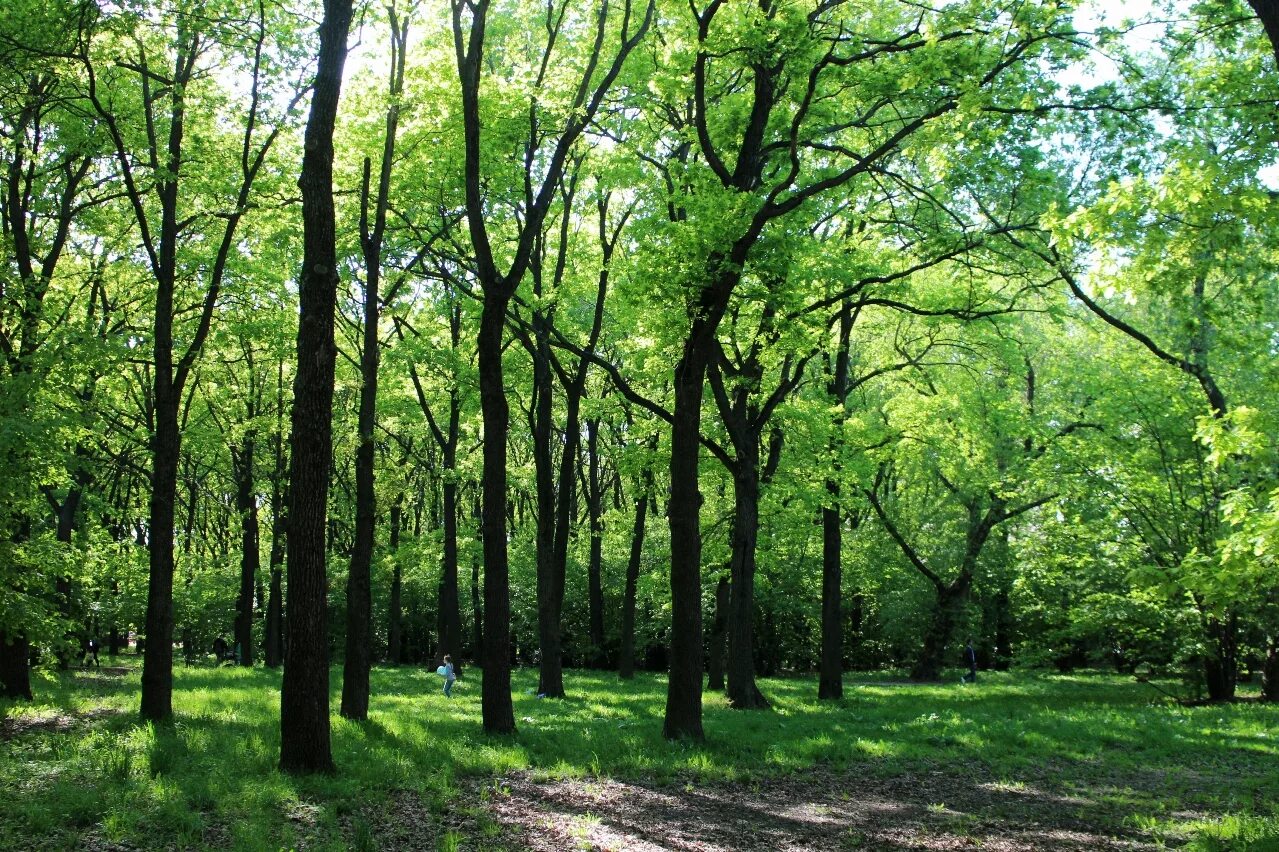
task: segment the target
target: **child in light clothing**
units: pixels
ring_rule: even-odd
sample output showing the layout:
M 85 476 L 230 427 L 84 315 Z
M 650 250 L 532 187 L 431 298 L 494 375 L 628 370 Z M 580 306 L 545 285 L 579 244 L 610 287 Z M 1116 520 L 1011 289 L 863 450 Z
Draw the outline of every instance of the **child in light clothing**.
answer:
M 445 655 L 443 661 L 445 670 L 443 691 L 445 696 L 451 698 L 451 690 L 456 679 L 454 671 L 454 667 L 450 655 Z

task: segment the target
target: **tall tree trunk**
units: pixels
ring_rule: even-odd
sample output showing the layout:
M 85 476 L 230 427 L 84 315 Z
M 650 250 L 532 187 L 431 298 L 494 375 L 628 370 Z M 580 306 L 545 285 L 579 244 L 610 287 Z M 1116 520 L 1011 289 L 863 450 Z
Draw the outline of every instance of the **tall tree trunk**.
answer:
M 254 587 L 259 567 L 259 525 L 256 495 L 254 491 L 254 469 L 255 443 L 252 433 L 247 433 L 243 438 L 239 452 L 232 454 L 236 478 L 236 506 L 241 524 L 241 563 L 240 586 L 236 609 L 235 638 L 240 653 L 239 664 L 252 667 L 254 660 L 253 625 L 254 607 Z
M 372 599 L 371 578 L 376 519 L 374 436 L 380 355 L 380 286 L 382 253 L 389 203 L 389 196 L 403 82 L 408 20 L 400 21 L 393 3 L 388 9 L 391 33 L 391 63 L 387 110 L 376 200 L 371 199 L 371 159 L 364 159 L 361 198 L 360 234 L 365 270 L 363 333 L 360 362 L 361 386 L 356 459 L 356 529 L 347 582 L 347 628 L 341 712 L 345 718 L 364 720 L 368 713 L 372 651 Z M 372 224 L 369 216 L 371 201 L 373 205 Z
M 89 475 L 84 467 L 76 471 L 73 483 L 66 496 L 57 507 L 56 539 L 61 543 L 68 546 L 72 543 L 75 522 L 84 487 L 89 483 Z M 69 625 L 73 621 L 73 587 L 71 578 L 65 575 L 59 575 L 55 580 L 55 594 L 60 614 Z M 56 651 L 60 669 L 65 670 L 69 667 L 71 659 L 70 654 L 76 638 L 73 632 L 69 630 L 64 632 L 63 646 Z M 84 463 L 85 452 L 83 446 L 77 446 L 76 455 Z M 91 630 L 88 636 L 93 637 Z
M 997 591 L 994 602 L 995 610 L 994 655 L 993 668 L 998 671 L 1008 671 L 1011 665 L 1012 656 L 1011 639 L 1015 625 L 1010 600 L 1010 591 L 1006 584 Z
M 171 317 L 171 287 L 168 293 L 170 304 L 158 309 L 156 318 L 155 427 L 152 439 L 153 462 L 148 527 L 149 574 L 145 626 L 145 647 L 141 686 L 141 717 L 148 721 L 164 721 L 172 716 L 173 612 L 173 585 L 174 565 L 173 536 L 180 437 L 178 418 L 178 391 L 172 385 L 171 325 L 162 320 Z
M 283 412 L 283 364 L 278 371 L 279 380 L 277 400 L 277 427 L 275 435 L 275 468 L 272 480 L 271 504 L 272 524 L 271 534 L 272 538 L 269 558 L 270 576 L 264 635 L 264 649 L 265 665 L 271 669 L 281 665 L 284 655 L 283 595 L 282 590 L 283 571 L 288 525 L 286 511 L 286 487 L 284 481 L 287 465 L 284 455 L 282 425 L 279 421 Z
M 738 465 L 734 477 L 735 512 L 731 547 L 730 570 L 731 580 L 728 628 L 727 694 L 731 706 L 737 709 L 765 709 L 770 705 L 756 685 L 754 674 L 754 651 L 753 634 L 755 561 L 758 531 L 759 484 L 758 471 L 758 439 L 739 449 Z
M 393 572 L 388 609 L 388 662 L 397 666 L 401 663 L 403 639 L 402 632 L 402 569 L 398 553 L 401 531 L 403 507 L 403 493 L 397 493 L 390 511 L 389 536 L 389 546 L 393 561 Z
M 456 449 L 460 407 L 455 398 L 452 404 L 450 442 L 444 453 L 445 480 L 443 484 L 443 564 L 438 599 L 438 621 L 437 632 L 443 652 L 454 655 L 455 672 L 461 673 L 461 656 L 464 640 L 460 609 L 457 520 L 458 516 L 458 504 L 456 476 Z
M 356 510 L 354 539 L 346 586 L 346 633 L 340 713 L 346 719 L 367 720 L 370 684 L 372 618 L 371 572 L 376 518 L 374 435 L 380 342 L 379 337 L 378 283 L 380 276 L 380 250 L 370 249 L 366 243 L 365 259 L 366 271 L 362 350 L 360 364 L 362 382 L 358 419 L 358 437 L 355 466 L 356 492 Z M 367 209 L 369 162 L 365 159 L 364 205 Z
M 702 647 L 700 492 L 699 485 L 700 420 L 707 368 L 716 344 L 714 332 L 722 312 L 712 317 L 696 314 L 681 357 L 674 371 L 674 406 L 671 431 L 670 496 L 668 507 L 671 547 L 672 621 L 668 686 L 663 732 L 667 739 L 704 740 L 701 711 L 703 666 Z
M 823 569 L 821 615 L 821 655 L 819 667 L 819 700 L 842 699 L 843 640 L 841 606 L 842 586 L 842 531 L 844 514 L 840 499 L 840 484 L 833 474 L 825 483 L 829 504 L 822 509 L 823 540 Z M 834 428 L 829 446 L 834 460 L 835 475 L 840 471 L 840 437 L 850 385 L 850 339 L 854 319 L 850 301 L 845 299 L 841 307 L 838 346 L 827 390 L 840 411 L 833 419 Z
M 725 687 L 725 656 L 731 594 L 731 584 L 727 574 L 721 574 L 716 587 L 714 615 L 708 639 L 708 673 L 707 688 L 712 691 L 723 691 Z
M 588 564 L 588 611 L 591 649 L 590 665 L 595 668 L 606 668 L 608 664 L 604 632 L 604 600 L 602 586 L 602 495 L 600 479 L 600 459 L 598 449 L 599 420 L 589 418 L 586 423 L 587 431 L 587 503 L 590 532 L 590 546 Z
M 509 410 L 505 395 L 502 362 L 502 341 L 508 297 L 486 292 L 477 343 L 481 405 L 484 426 L 482 520 L 484 564 L 484 605 L 482 707 L 483 728 L 486 732 L 497 734 L 513 733 L 515 729 L 510 683 L 510 614 L 507 531 L 507 436 Z
M 635 653 L 635 613 L 638 578 L 642 560 L 646 521 L 652 488 L 652 471 L 646 466 L 641 477 L 641 494 L 637 503 L 629 557 L 627 566 L 622 613 L 619 675 L 620 679 L 630 679 L 634 677 Z
M 839 483 L 834 480 L 827 480 L 826 488 L 833 505 L 822 507 L 823 540 L 823 560 L 821 614 L 821 655 L 819 669 L 819 700 L 835 700 L 843 697 L 842 679 L 843 663 L 843 625 L 841 609 L 842 581 L 842 513 L 839 503 Z
M 554 480 L 552 443 L 554 436 L 552 413 L 552 380 L 549 350 L 549 320 L 539 309 L 533 316 L 533 400 L 531 418 L 536 484 L 536 567 L 539 655 L 539 681 L 537 693 L 550 698 L 564 698 L 561 633 L 561 615 L 564 590 L 563 567 L 558 558 L 557 532 L 567 532 L 558 525 L 568 514 L 559 512 L 559 504 L 570 496 L 574 484 L 571 479 L 566 483 L 570 493 L 565 493 L 566 482 L 561 474 L 558 492 Z M 569 459 L 569 450 L 575 443 L 571 424 L 566 427 L 562 464 Z M 534 274 L 535 286 L 541 275 Z
M 310 115 L 305 134 L 301 187 L 303 199 L 304 257 L 300 288 L 297 373 L 295 377 L 290 478 L 288 557 L 288 637 L 281 697 L 281 769 L 288 772 L 334 771 L 330 742 L 326 564 L 327 501 L 332 442 L 331 425 L 335 359 L 334 318 L 338 276 L 335 246 L 335 218 L 332 188 L 333 135 L 352 9 L 351 0 L 325 0 L 325 13 L 320 28 L 320 47 Z

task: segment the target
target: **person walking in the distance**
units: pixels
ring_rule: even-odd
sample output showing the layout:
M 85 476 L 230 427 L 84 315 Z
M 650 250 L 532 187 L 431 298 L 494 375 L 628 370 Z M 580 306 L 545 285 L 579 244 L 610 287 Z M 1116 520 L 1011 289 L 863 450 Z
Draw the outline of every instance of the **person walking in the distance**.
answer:
M 453 663 L 450 655 L 445 655 L 443 659 L 444 677 L 444 681 L 443 692 L 446 697 L 451 698 L 451 691 L 456 678 Z
M 964 659 L 969 671 L 968 674 L 961 677 L 961 682 L 966 682 L 975 683 L 977 676 L 977 670 L 976 657 L 971 638 L 966 640 L 964 652 Z

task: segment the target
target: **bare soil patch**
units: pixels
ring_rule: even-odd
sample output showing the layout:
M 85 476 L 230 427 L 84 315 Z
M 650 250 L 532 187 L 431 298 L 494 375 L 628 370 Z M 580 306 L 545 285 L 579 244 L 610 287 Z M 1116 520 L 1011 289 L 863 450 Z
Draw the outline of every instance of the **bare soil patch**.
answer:
M 81 713 L 44 713 L 37 715 L 6 716 L 0 720 L 0 741 L 9 741 L 18 737 L 38 733 L 67 733 L 103 719 L 122 714 L 126 711 L 108 708 L 99 708 Z
M 497 824 L 500 842 L 509 848 L 558 852 L 565 849 L 706 852 L 749 850 L 828 850 L 861 849 L 945 850 L 978 848 L 1006 852 L 1017 850 L 1142 850 L 1159 848 L 1154 840 L 1124 826 L 1124 817 L 1099 799 L 1052 789 L 1052 784 L 1004 783 L 985 777 L 979 767 L 974 772 L 934 771 L 882 779 L 818 770 L 791 777 L 745 784 L 659 785 L 602 779 L 538 780 L 528 772 L 508 776 L 476 793 L 484 813 Z

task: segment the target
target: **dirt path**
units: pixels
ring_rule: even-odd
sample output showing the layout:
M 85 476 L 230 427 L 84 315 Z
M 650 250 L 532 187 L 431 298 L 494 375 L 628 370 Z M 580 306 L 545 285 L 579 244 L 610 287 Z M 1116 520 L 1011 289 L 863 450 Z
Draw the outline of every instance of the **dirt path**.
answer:
M 1122 828 L 1123 818 L 1098 802 L 1020 784 L 1010 785 L 980 778 L 980 772 L 964 776 L 940 772 L 875 779 L 817 771 L 790 778 L 748 785 L 660 786 L 605 780 L 538 781 L 528 774 L 511 775 L 477 794 L 507 847 L 552 852 L 570 849 L 702 852 L 735 852 L 739 850 L 836 850 L 854 849 L 925 850 L 1132 850 L 1157 848 L 1154 842 Z

